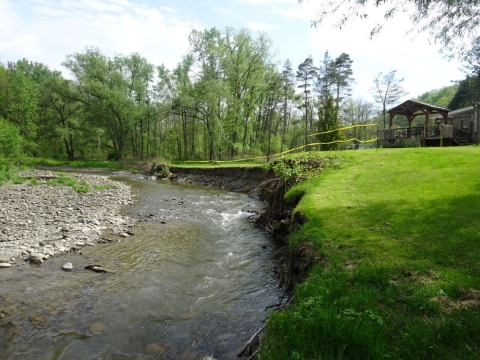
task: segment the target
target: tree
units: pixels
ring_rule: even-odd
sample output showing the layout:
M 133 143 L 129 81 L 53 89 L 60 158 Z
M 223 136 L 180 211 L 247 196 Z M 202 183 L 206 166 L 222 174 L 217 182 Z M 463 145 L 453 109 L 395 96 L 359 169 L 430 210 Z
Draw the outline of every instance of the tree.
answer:
M 462 60 L 464 68 L 464 72 L 466 72 L 467 76 L 471 78 L 471 82 L 473 86 L 473 89 L 471 102 L 477 115 L 477 132 L 479 131 L 480 127 L 480 37 L 478 37 L 472 41 L 472 45 L 470 49 L 463 55 Z M 476 142 L 478 145 L 479 137 L 477 133 L 477 140 Z
M 75 83 L 77 87 L 79 96 L 76 100 L 83 102 L 90 114 L 89 118 L 94 126 L 101 125 L 110 133 L 113 149 L 112 158 L 123 160 L 128 140 L 137 114 L 132 91 L 132 79 L 128 79 L 125 75 L 128 71 L 125 58 L 118 56 L 113 59 L 106 57 L 97 48 L 87 48 L 85 53 L 77 53 L 68 56 L 63 65 L 70 70 L 75 77 Z
M 295 74 L 294 76 L 292 65 L 288 58 L 284 63 L 283 67 L 282 76 L 283 86 L 282 84 L 283 96 L 283 100 L 282 117 L 283 119 L 281 135 L 281 143 L 280 152 L 283 152 L 283 147 L 286 141 L 285 137 L 288 129 L 287 125 L 288 123 L 289 116 L 291 112 L 292 103 L 291 99 L 293 99 L 295 95 L 294 84 L 295 86 Z
M 336 104 L 334 98 L 330 96 L 325 101 L 319 108 L 319 113 L 318 132 L 326 132 L 328 133 L 318 135 L 321 143 L 327 143 L 320 146 L 324 150 L 336 150 L 338 145 L 337 141 L 341 139 L 340 131 L 338 131 L 339 125 L 339 108 Z
M 8 170 L 10 162 L 21 153 L 20 152 L 22 142 L 22 138 L 19 133 L 19 128 L 13 124 L 1 118 L 0 119 L 0 165 L 3 165 L 6 171 Z
M 374 80 L 374 87 L 370 90 L 373 94 L 374 100 L 382 106 L 383 121 L 384 129 L 386 128 L 386 112 L 387 106 L 391 105 L 398 101 L 401 97 L 408 95 L 408 91 L 407 93 L 400 84 L 405 80 L 403 78 L 399 79 L 395 79 L 396 69 L 382 76 L 382 72 L 380 72 Z
M 421 102 L 430 104 L 441 107 L 446 108 L 453 109 L 449 107 L 449 105 L 459 87 L 457 83 L 452 85 L 448 86 L 442 88 L 429 91 L 424 93 L 414 100 Z
M 304 102 L 303 106 L 305 110 L 305 145 L 308 144 L 308 137 L 309 121 L 308 112 L 310 104 L 310 100 L 309 95 L 312 91 L 308 89 L 312 86 L 312 81 L 317 75 L 317 68 L 313 66 L 313 60 L 311 56 L 309 56 L 299 65 L 296 76 L 297 80 L 301 83 L 298 87 L 303 89 L 304 97 Z
M 343 53 L 335 59 L 333 65 L 334 71 L 334 75 L 335 83 L 334 81 L 335 91 L 335 101 L 338 106 L 345 96 L 350 96 L 351 84 L 354 80 L 352 76 L 353 75 L 352 66 L 353 61 L 348 54 Z
M 366 101 L 362 99 L 349 99 L 342 105 L 342 118 L 344 125 L 363 125 L 368 123 L 372 118 L 374 114 L 374 104 L 370 102 Z
M 464 39 L 473 39 L 477 37 L 480 24 L 480 1 L 476 0 L 399 0 L 395 1 L 383 0 L 332 0 L 321 3 L 317 18 L 311 22 L 315 27 L 327 18 L 334 17 L 338 19 L 336 26 L 342 28 L 350 20 L 356 18 L 365 19 L 369 18 L 369 9 L 373 7 L 385 9 L 383 23 L 374 25 L 369 36 L 373 36 L 381 31 L 386 21 L 401 12 L 408 13 L 412 24 L 408 32 L 416 29 L 419 34 L 428 30 L 433 41 L 442 45 L 445 51 L 453 53 L 455 49 L 458 54 L 463 54 L 466 48 Z M 298 0 L 299 4 L 305 0 Z
M 448 104 L 447 108 L 452 110 L 456 110 L 463 107 L 471 106 L 475 98 L 475 91 L 477 82 L 477 78 L 474 76 L 467 76 L 464 80 L 460 81 L 457 89 L 453 97 Z
M 79 127 L 79 120 L 78 115 L 82 109 L 82 103 L 74 99 L 70 94 L 75 91 L 72 81 L 63 79 L 61 76 L 54 76 L 46 79 L 42 84 L 39 99 L 39 105 L 42 107 L 44 116 L 43 122 L 39 124 L 40 132 L 45 128 L 44 132 L 49 142 L 53 142 L 58 139 L 64 144 L 68 159 L 71 161 L 75 159 L 76 142 L 75 139 L 79 134 L 77 130 Z
M 324 58 L 319 66 L 316 81 L 316 90 L 319 96 L 320 103 L 326 103 L 328 98 L 333 97 L 336 79 L 334 62 L 330 56 L 328 50 L 324 54 Z
M 351 67 L 353 62 L 348 54 L 343 53 L 335 59 L 331 59 L 328 50 L 324 55 L 324 59 L 320 65 L 316 85 L 317 91 L 320 95 L 320 101 L 323 105 L 329 97 L 333 97 L 337 106 L 339 106 L 344 97 L 350 95 L 351 83 L 355 80 L 352 78 L 353 72 Z

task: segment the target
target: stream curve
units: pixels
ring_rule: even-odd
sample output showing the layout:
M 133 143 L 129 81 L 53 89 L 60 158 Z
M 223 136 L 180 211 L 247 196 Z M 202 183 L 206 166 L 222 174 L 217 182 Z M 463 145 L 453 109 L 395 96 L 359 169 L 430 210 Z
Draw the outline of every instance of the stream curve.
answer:
M 265 309 L 279 301 L 278 282 L 274 275 L 275 259 L 275 246 L 272 240 L 248 221 L 249 209 L 258 210 L 262 204 L 246 195 L 210 188 L 160 181 L 140 180 L 138 175 L 122 175 L 114 178 L 132 186 L 137 192 L 137 202 L 124 210 L 139 223 L 131 231 L 135 234 L 127 238 L 111 237 L 114 243 L 98 245 L 53 258 L 40 265 L 25 263 L 11 269 L 0 271 L 0 307 L 8 319 L 0 323 L 0 359 L 200 359 L 208 355 L 218 359 L 235 359 L 237 353 L 261 325 L 267 316 Z M 84 268 L 90 264 L 100 265 L 110 272 L 98 273 Z M 67 262 L 73 263 L 73 271 L 67 272 L 60 268 Z

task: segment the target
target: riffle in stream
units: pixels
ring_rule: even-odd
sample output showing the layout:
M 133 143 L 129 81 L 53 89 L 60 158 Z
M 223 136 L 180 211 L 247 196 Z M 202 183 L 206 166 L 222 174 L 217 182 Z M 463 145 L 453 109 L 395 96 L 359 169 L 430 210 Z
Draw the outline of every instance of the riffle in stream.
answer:
M 140 220 L 132 230 L 136 235 L 108 244 L 102 244 L 51 259 L 40 265 L 25 264 L 0 272 L 0 300 L 9 320 L 0 329 L 0 359 L 198 359 L 208 355 L 218 359 L 235 359 L 237 353 L 261 325 L 267 316 L 265 309 L 279 301 L 278 282 L 274 275 L 274 258 L 275 246 L 270 238 L 250 224 L 245 207 L 259 208 L 261 204 L 245 195 L 209 188 L 174 184 L 167 182 L 140 180 L 138 176 L 125 176 L 118 179 L 126 182 L 138 191 L 138 203 L 126 210 L 129 215 Z M 83 268 L 89 264 L 98 264 L 113 272 L 97 273 Z M 60 266 L 69 261 L 75 266 L 72 272 L 64 272 Z

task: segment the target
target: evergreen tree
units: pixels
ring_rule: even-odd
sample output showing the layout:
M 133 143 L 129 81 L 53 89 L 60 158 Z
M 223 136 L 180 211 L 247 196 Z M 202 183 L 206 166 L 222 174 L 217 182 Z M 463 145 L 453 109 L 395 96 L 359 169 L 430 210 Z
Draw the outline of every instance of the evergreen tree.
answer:
M 310 126 L 309 125 L 309 120 L 311 117 L 309 119 L 309 109 L 311 106 L 311 90 L 309 89 L 312 85 L 313 80 L 316 78 L 318 69 L 313 66 L 313 60 L 311 56 L 308 56 L 299 66 L 296 75 L 296 77 L 300 84 L 298 87 L 303 89 L 304 99 L 303 105 L 305 117 L 305 145 L 308 144 L 308 134 Z
M 322 150 L 333 150 L 337 149 L 338 145 L 336 141 L 341 140 L 341 136 L 340 131 L 336 130 L 340 128 L 339 115 L 339 108 L 336 104 L 334 98 L 330 96 L 323 104 L 319 109 L 318 119 L 319 117 L 318 126 L 318 132 L 329 132 L 327 133 L 318 135 L 318 138 L 321 143 L 328 143 L 320 146 Z

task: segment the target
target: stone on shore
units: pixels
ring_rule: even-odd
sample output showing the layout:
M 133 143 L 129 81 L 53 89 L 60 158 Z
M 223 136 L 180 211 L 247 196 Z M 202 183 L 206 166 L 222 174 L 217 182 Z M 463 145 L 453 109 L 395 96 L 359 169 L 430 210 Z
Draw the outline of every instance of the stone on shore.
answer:
M 41 263 L 43 263 L 43 259 L 44 255 L 39 253 L 31 253 L 29 257 L 30 262 L 38 264 Z
M 7 268 L 13 266 L 9 263 L 0 263 L 0 268 Z
M 45 183 L 33 187 L 26 184 L 10 184 L 0 187 L 0 263 L 7 264 L 18 259 L 29 260 L 33 263 L 40 263 L 49 258 L 68 251 L 77 250 L 81 247 L 91 245 L 105 235 L 125 233 L 135 224 L 134 220 L 120 214 L 124 206 L 134 202 L 134 195 L 130 187 L 120 182 L 113 181 L 104 176 L 89 174 L 69 174 L 68 176 L 88 183 L 92 189 L 87 193 L 77 193 L 69 186 L 52 186 Z M 41 174 L 52 172 L 35 171 L 30 176 L 47 176 Z M 108 185 L 106 190 L 94 190 L 97 185 L 103 186 Z

